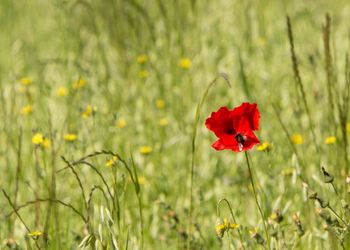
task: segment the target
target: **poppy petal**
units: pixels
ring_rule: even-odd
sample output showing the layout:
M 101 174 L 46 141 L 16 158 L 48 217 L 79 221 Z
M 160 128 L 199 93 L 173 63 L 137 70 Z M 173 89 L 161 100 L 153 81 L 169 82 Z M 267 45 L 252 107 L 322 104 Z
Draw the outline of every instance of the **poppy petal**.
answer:
M 242 103 L 240 106 L 235 108 L 231 111 L 231 115 L 234 117 L 246 117 L 246 120 L 247 118 L 249 122 L 252 130 L 258 130 L 259 127 L 260 113 L 259 111 L 256 103 L 251 104 L 249 103 Z
M 227 149 L 232 150 L 236 152 L 240 152 L 239 146 L 234 136 L 232 135 L 224 135 L 217 140 L 217 141 L 212 144 L 212 147 L 217 150 L 223 150 Z
M 216 136 L 220 137 L 222 135 L 226 133 L 228 126 L 232 126 L 230 124 L 232 123 L 231 120 L 230 112 L 227 107 L 222 107 L 217 111 L 212 113 L 210 117 L 206 119 L 206 127 L 210 130 L 214 132 Z
M 253 132 L 252 132 L 247 135 L 245 135 L 246 137 L 246 139 L 243 145 L 243 150 L 247 150 L 252 148 L 255 145 L 260 143 L 259 139 L 256 136 Z

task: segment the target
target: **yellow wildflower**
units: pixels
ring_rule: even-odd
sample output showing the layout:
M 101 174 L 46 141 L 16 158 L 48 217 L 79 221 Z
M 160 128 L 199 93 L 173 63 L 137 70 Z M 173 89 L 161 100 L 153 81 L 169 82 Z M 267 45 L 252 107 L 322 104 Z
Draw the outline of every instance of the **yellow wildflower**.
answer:
M 143 54 L 144 55 L 139 55 L 137 58 L 137 62 L 140 64 L 144 64 L 148 62 L 149 59 L 147 55 Z
M 43 233 L 40 231 L 35 231 L 28 233 L 28 236 L 34 237 L 38 237 L 42 235 Z
M 143 176 L 138 176 L 138 181 L 139 185 L 145 185 L 147 181 L 145 177 Z M 128 181 L 130 181 L 131 183 L 132 180 L 129 176 Z
M 111 167 L 115 165 L 115 164 L 118 160 L 119 159 L 115 156 L 114 155 L 111 159 L 106 162 L 106 166 L 109 167 Z
M 146 182 L 146 178 L 143 176 L 139 176 L 138 178 L 138 182 L 140 185 L 144 185 Z
M 64 140 L 68 142 L 72 142 L 77 140 L 77 135 L 72 133 L 69 133 L 64 135 Z
M 59 87 L 56 92 L 57 96 L 62 97 L 66 96 L 68 93 L 68 88 L 64 87 Z
M 142 146 L 139 148 L 139 152 L 142 154 L 146 154 L 144 155 L 151 153 L 153 149 L 151 148 L 153 147 L 147 146 Z
M 258 228 L 257 227 L 249 230 L 249 234 L 253 236 L 254 238 L 254 234 L 255 236 L 258 232 Z
M 265 241 L 263 237 L 259 234 L 258 229 L 259 228 L 255 228 L 251 230 L 249 230 L 249 232 L 252 238 L 254 238 L 257 242 L 259 244 L 264 244 Z
M 166 126 L 170 123 L 169 122 L 167 118 L 161 118 L 159 121 L 159 125 L 162 126 Z
M 188 58 L 181 58 L 179 62 L 179 66 L 184 69 L 189 69 L 192 65 L 192 63 L 190 59 Z
M 40 144 L 46 149 L 50 148 L 51 144 L 51 141 L 49 139 L 45 138 L 44 138 L 42 143 Z
M 32 83 L 32 79 L 29 77 L 22 77 L 24 78 L 20 79 L 21 84 L 25 86 L 27 86 L 31 84 Z
M 222 238 L 223 237 L 226 230 L 225 226 L 223 225 L 225 224 L 220 224 L 216 226 L 215 229 L 216 233 L 219 238 Z
M 124 128 L 127 124 L 125 119 L 123 118 L 119 118 L 116 122 L 116 124 L 115 122 L 116 127 L 120 128 Z
M 291 136 L 291 140 L 293 143 L 298 145 L 303 144 L 303 138 L 301 134 L 296 133 Z
M 326 138 L 324 142 L 325 144 L 330 145 L 335 143 L 336 141 L 336 137 L 334 136 L 330 136 Z
M 225 218 L 222 223 L 219 224 L 215 227 L 217 236 L 221 238 L 223 237 L 225 232 L 230 230 L 231 229 L 235 229 L 239 227 L 239 225 L 234 223 L 230 223 L 227 218 Z
M 41 145 L 43 143 L 44 139 L 44 137 L 42 133 L 37 133 L 33 135 L 32 140 L 32 144 L 37 145 Z
M 86 83 L 87 82 L 83 79 L 79 79 L 79 80 L 73 83 L 73 89 L 80 89 L 84 87 Z
M 148 77 L 149 76 L 149 72 L 146 70 L 141 70 L 138 74 L 139 78 L 144 79 Z
M 23 115 L 27 115 L 32 113 L 33 111 L 33 109 L 31 105 L 27 105 L 23 107 L 22 106 L 21 113 Z
M 282 222 L 283 218 L 283 216 L 280 210 L 278 208 L 276 211 L 275 209 L 268 219 L 269 224 L 278 223 Z
M 165 101 L 162 99 L 158 99 L 157 98 L 156 103 L 157 108 L 162 109 L 165 107 Z
M 258 152 L 259 151 L 270 151 L 272 148 L 272 144 L 267 143 L 269 142 L 265 142 L 261 144 L 257 147 Z
M 35 133 L 32 137 L 32 144 L 33 144 L 37 146 L 41 146 L 46 149 L 50 147 L 51 145 L 51 144 L 50 140 L 44 137 L 42 133 Z
M 81 115 L 83 118 L 87 118 L 91 116 L 92 115 L 95 110 L 96 112 L 96 107 L 92 107 L 89 103 L 88 105 L 86 105 L 85 109 L 81 114 Z

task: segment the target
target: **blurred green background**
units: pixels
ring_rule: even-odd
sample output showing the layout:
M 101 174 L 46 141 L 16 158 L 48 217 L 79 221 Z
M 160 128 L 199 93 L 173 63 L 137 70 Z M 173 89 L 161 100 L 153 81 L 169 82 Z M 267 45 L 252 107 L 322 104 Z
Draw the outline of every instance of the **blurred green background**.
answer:
M 141 249 L 139 206 L 131 178 L 118 161 L 105 165 L 112 157 L 104 155 L 91 158 L 91 162 L 102 174 L 119 204 L 119 217 L 114 213 L 108 220 L 106 209 L 111 210 L 100 191 L 95 193 L 89 213 L 85 209 L 77 178 L 70 170 L 55 172 L 66 166 L 60 155 L 71 161 L 99 150 L 111 150 L 118 153 L 131 165 L 133 159 L 140 183 L 144 226 L 144 249 L 185 249 L 188 235 L 189 184 L 192 127 L 196 106 L 207 85 L 221 72 L 228 74 L 232 87 L 228 88 L 220 78 L 203 105 L 198 127 L 193 200 L 193 249 L 236 249 L 240 245 L 236 230 L 219 240 L 215 233 L 215 226 L 231 213 L 223 206 L 220 218 L 215 208 L 222 197 L 229 200 L 243 232 L 246 249 L 261 248 L 248 231 L 257 227 L 263 237 L 263 227 L 251 193 L 243 154 L 226 151 L 217 152 L 210 146 L 215 138 L 204 126 L 205 118 L 222 106 L 235 107 L 246 101 L 258 103 L 262 123 L 257 137 L 273 146 L 269 153 L 252 149 L 250 155 L 265 216 L 269 217 L 276 208 L 282 211 L 285 220 L 279 225 L 271 225 L 271 230 L 279 235 L 273 241 L 274 249 L 340 249 L 337 234 L 323 228 L 324 221 L 315 213 L 315 204 L 307 199 L 306 192 L 297 176 L 300 171 L 307 176 L 311 186 L 324 197 L 349 221 L 349 210 L 342 210 L 340 200 L 349 201 L 345 179 L 349 172 L 343 159 L 344 144 L 341 140 L 340 120 L 336 118 L 335 130 L 330 121 L 322 28 L 325 24 L 325 13 L 331 16 L 331 51 L 337 81 L 334 88 L 341 94 L 345 88 L 345 55 L 349 48 L 349 32 L 350 4 L 346 1 L 240 1 L 222 0 L 212 1 L 182 0 L 174 1 L 106 0 L 102 1 L 2 0 L 0 4 L 0 85 L 1 93 L 0 168 L 2 172 L 0 184 L 16 206 L 41 198 L 53 197 L 70 204 L 85 215 L 89 214 L 91 222 L 90 228 L 71 209 L 56 203 L 38 202 L 20 209 L 19 214 L 31 231 L 44 232 L 46 236 L 32 237 L 15 214 L 9 215 L 13 209 L 4 195 L 0 194 L 0 246 L 5 249 L 10 248 L 76 249 L 83 240 L 99 249 Z M 299 67 L 315 132 L 318 151 L 314 148 L 309 123 L 293 73 L 286 23 L 287 14 L 291 19 Z M 107 189 L 98 174 L 86 166 L 79 166 L 76 170 L 88 198 L 92 188 L 99 184 L 107 194 Z M 273 105 L 278 105 L 280 117 L 290 134 L 301 134 L 304 143 L 295 146 L 304 163 L 301 167 L 273 109 Z M 336 196 L 331 186 L 322 182 L 319 162 L 334 174 L 340 195 Z M 306 233 L 299 238 L 292 217 L 298 211 Z M 50 146 L 34 142 L 32 137 L 38 134 L 50 139 Z M 336 136 L 337 142 L 330 145 L 324 143 L 325 137 Z M 77 136 L 70 140 L 68 134 Z

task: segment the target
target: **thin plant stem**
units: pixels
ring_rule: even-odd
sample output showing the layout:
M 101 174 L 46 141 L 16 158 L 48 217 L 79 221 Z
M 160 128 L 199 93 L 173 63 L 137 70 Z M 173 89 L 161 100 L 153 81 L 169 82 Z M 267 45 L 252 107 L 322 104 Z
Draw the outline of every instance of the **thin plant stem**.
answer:
M 134 174 L 134 180 L 135 180 L 134 184 L 137 198 L 138 202 L 139 214 L 140 218 L 140 222 L 141 240 L 141 250 L 144 248 L 144 223 L 143 214 L 142 197 L 141 190 L 139 181 L 136 166 L 132 155 L 130 152 L 132 167 Z
M 333 86 L 334 86 L 336 81 L 334 73 L 332 58 L 331 50 L 330 47 L 331 25 L 331 19 L 329 14 L 327 12 L 326 17 L 326 23 L 323 27 L 323 41 L 324 45 L 325 63 L 324 67 L 325 67 L 327 83 L 327 92 L 329 107 L 329 115 L 331 123 L 332 129 L 334 129 L 335 135 L 336 133 L 336 124 L 334 116 L 335 105 L 334 104 L 334 99 L 333 94 L 334 96 L 334 90 Z
M 32 232 L 20 215 L 17 210 L 17 209 L 11 200 L 9 196 L 3 188 L 2 191 L 7 200 L 9 204 L 12 208 L 14 212 L 22 223 L 23 225 L 26 229 L 28 233 Z M 37 240 L 34 241 L 37 248 L 38 249 L 40 250 L 41 249 Z
M 303 84 L 302 78 L 301 78 L 296 54 L 294 45 L 294 41 L 291 22 L 289 16 L 287 16 L 287 31 L 290 45 L 290 49 L 292 64 L 295 80 L 296 83 L 299 88 L 301 94 L 304 107 L 305 110 L 308 118 L 309 128 L 310 128 L 314 144 L 316 153 L 320 155 L 319 149 L 317 145 L 316 136 L 314 125 L 312 121 L 311 115 L 308 103 L 307 104 L 306 93 Z M 320 158 L 318 156 L 318 162 L 320 162 Z
M 20 126 L 19 131 L 18 143 L 17 156 L 17 161 L 16 172 L 15 183 L 15 187 L 14 202 L 13 200 L 14 207 L 17 207 L 17 202 L 19 187 L 20 178 L 22 161 L 21 155 L 22 149 L 22 129 Z M 11 231 L 11 234 L 14 235 L 15 225 L 15 218 L 13 222 L 13 227 Z
M 331 184 L 334 190 L 336 195 L 338 196 L 338 192 L 333 182 L 331 182 Z
M 332 207 L 328 205 L 329 206 L 327 206 L 330 211 L 341 221 L 342 221 L 342 223 L 346 226 L 348 226 L 348 223 L 341 218 L 338 214 Z
M 142 198 L 140 185 L 138 181 L 137 173 L 135 164 L 131 156 L 132 162 L 132 169 L 128 164 L 120 155 L 112 152 L 112 151 L 103 150 L 101 151 L 97 151 L 87 155 L 78 160 L 70 162 L 62 156 L 61 157 L 67 166 L 58 170 L 57 169 L 57 173 L 62 171 L 68 168 L 70 168 L 76 177 L 80 187 L 84 201 L 85 201 L 85 207 L 88 213 L 89 208 L 88 200 L 87 200 L 83 189 L 82 184 L 77 173 L 74 169 L 77 165 L 82 164 L 86 165 L 92 168 L 100 177 L 107 189 L 107 192 L 112 200 L 115 201 L 115 196 L 113 196 L 109 187 L 106 181 L 101 173 L 90 163 L 85 160 L 100 155 L 106 155 L 115 156 L 120 161 L 127 171 L 129 175 L 134 186 L 136 195 L 138 200 L 140 220 L 141 220 L 140 226 L 141 236 L 141 249 L 143 249 L 144 242 L 143 237 L 144 239 L 144 225 L 142 208 Z M 118 214 L 118 227 L 120 228 L 119 223 L 120 225 L 120 219 Z M 87 215 L 87 222 L 89 222 L 89 212 Z M 115 211 L 115 205 L 113 201 L 113 208 Z M 117 204 L 118 210 L 119 215 L 119 204 Z
M 229 202 L 226 198 L 221 198 L 223 199 L 220 199 L 217 205 L 217 215 L 219 218 L 220 214 L 220 204 L 223 202 L 225 202 L 227 205 L 230 211 L 232 219 L 235 224 L 238 224 L 236 220 L 234 215 L 233 210 Z M 238 227 L 237 229 L 239 236 L 242 248 L 245 249 L 243 241 L 243 239 L 240 228 Z
M 74 207 L 70 204 L 57 199 L 56 200 L 52 200 L 49 198 L 40 198 L 30 201 L 29 201 L 21 205 L 19 205 L 15 208 L 8 214 L 5 216 L 7 217 L 11 216 L 14 212 L 18 217 L 18 213 L 21 209 L 26 207 L 30 205 L 35 205 L 36 203 L 45 202 L 54 202 L 62 205 L 70 209 L 82 218 L 82 219 L 86 224 L 88 221 L 88 219 L 80 212 Z M 4 193 L 4 190 L 3 191 Z
M 302 160 L 294 143 L 292 142 L 290 133 L 289 133 L 287 128 L 285 124 L 283 122 L 279 112 L 278 113 L 278 109 L 277 105 L 274 104 L 273 107 L 274 111 L 281 126 L 283 131 L 285 134 L 292 149 L 296 157 L 299 164 L 300 166 L 301 164 L 301 173 L 298 174 L 299 179 L 304 183 L 308 183 L 307 177 L 306 176 L 303 172 L 303 171 L 305 168 L 305 164 Z
M 256 204 L 260 214 L 263 224 L 267 240 L 269 250 L 270 248 L 270 243 L 269 236 L 263 213 L 263 212 L 258 200 L 254 182 L 250 164 L 247 151 L 245 151 L 245 156 L 247 164 L 248 170 L 249 170 L 250 180 L 252 187 L 253 192 Z
M 29 234 L 31 231 L 30 229 L 24 221 L 18 212 L 16 207 L 11 200 L 9 196 L 3 188 L 2 191 L 8 202 L 12 208 L 14 213 L 15 213 L 22 223 L 26 229 Z
M 230 83 L 226 74 L 222 73 L 221 73 L 216 77 L 215 77 L 213 81 L 211 81 L 207 87 L 202 95 L 201 99 L 197 106 L 195 116 L 195 118 L 192 129 L 191 153 L 190 175 L 190 180 L 189 209 L 188 234 L 187 243 L 187 249 L 190 250 L 191 248 L 192 224 L 193 202 L 193 185 L 194 179 L 195 163 L 196 143 L 197 131 L 197 127 L 199 122 L 201 109 L 206 98 L 211 88 L 217 81 L 220 77 L 224 78 L 230 87 Z
M 108 207 L 108 208 L 110 207 L 109 204 L 109 200 L 107 196 L 102 187 L 98 185 L 94 185 L 92 189 L 90 191 L 88 200 L 87 204 L 88 202 L 88 211 L 92 210 L 91 209 L 91 204 L 94 192 L 97 190 L 98 190 L 102 193 Z

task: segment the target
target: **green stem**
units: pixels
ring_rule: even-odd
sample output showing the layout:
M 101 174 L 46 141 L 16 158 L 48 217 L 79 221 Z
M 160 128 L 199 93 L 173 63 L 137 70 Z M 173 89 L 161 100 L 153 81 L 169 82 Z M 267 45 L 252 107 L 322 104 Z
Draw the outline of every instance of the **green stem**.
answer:
M 330 206 L 328 204 L 328 208 L 331 212 L 332 211 L 333 214 L 347 227 L 348 225 L 346 221 L 340 217 L 336 211 Z
M 219 210 L 221 202 L 225 201 L 230 211 L 232 219 L 235 224 L 238 224 L 236 220 L 234 215 L 233 210 L 229 202 L 226 198 L 221 198 L 223 199 L 220 199 L 217 205 L 217 214 L 218 218 L 220 215 L 220 208 Z M 240 228 L 238 227 L 237 229 L 239 236 L 242 248 L 245 249 L 243 239 Z
M 189 250 L 191 249 L 192 231 L 192 223 L 193 203 L 193 190 L 194 174 L 195 162 L 196 144 L 197 128 L 199 121 L 201 108 L 208 94 L 210 89 L 217 81 L 220 77 L 224 78 L 228 85 L 230 86 L 229 80 L 227 75 L 223 73 L 219 73 L 217 77 L 208 85 L 203 94 L 200 101 L 197 106 L 195 116 L 195 118 L 192 129 L 191 153 L 190 177 L 190 181 L 189 210 L 188 235 L 187 240 L 187 249 Z
M 143 249 L 144 245 L 144 226 L 143 217 L 142 204 L 141 195 L 137 195 L 138 199 L 139 211 L 140 221 L 141 241 L 141 249 Z
M 336 195 L 338 196 L 338 192 L 333 182 L 331 182 L 331 184 L 334 190 Z
M 266 236 L 269 249 L 270 249 L 270 243 L 269 236 L 267 228 L 264 217 L 261 206 L 260 205 L 258 201 L 258 200 L 257 196 L 254 182 L 253 177 L 253 176 L 250 165 L 248 157 L 248 154 L 246 150 L 245 152 L 245 156 L 249 172 L 250 177 L 250 181 L 251 183 L 254 196 L 256 204 L 260 214 L 263 224 Z

